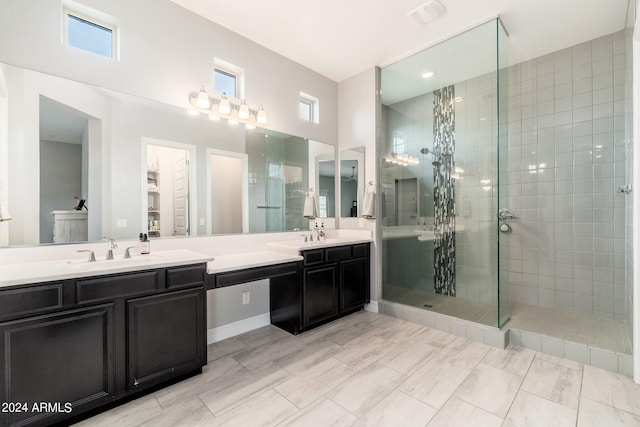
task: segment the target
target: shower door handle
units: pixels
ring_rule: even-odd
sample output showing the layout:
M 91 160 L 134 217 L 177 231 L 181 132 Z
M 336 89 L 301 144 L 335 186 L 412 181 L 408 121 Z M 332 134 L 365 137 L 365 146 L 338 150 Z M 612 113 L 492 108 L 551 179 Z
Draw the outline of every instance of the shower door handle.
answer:
M 498 211 L 497 218 L 502 222 L 508 223 L 509 222 L 515 217 L 514 213 L 511 209 L 507 208 L 503 208 Z

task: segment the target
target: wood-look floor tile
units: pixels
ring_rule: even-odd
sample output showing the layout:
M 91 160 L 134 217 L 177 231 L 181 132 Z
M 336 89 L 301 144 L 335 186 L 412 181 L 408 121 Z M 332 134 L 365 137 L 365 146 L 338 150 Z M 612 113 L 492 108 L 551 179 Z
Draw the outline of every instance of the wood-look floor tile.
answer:
M 526 391 L 569 407 L 573 409 L 577 409 L 578 405 L 582 376 L 581 370 L 577 370 L 536 358 L 533 362 L 528 372 L 522 385 L 522 390 Z
M 429 423 L 427 427 L 445 427 L 462 426 L 485 427 L 500 427 L 504 419 L 481 409 L 469 403 L 463 401 L 454 397 L 449 400 Z
M 640 384 L 633 383 L 633 380 L 625 376 L 589 366 L 584 366 L 584 372 L 582 394 L 583 397 L 636 415 L 640 415 Z
M 321 426 L 344 427 L 350 426 L 355 422 L 357 418 L 346 410 L 329 399 L 323 398 L 297 413 L 283 422 L 278 426 L 297 427 Z
M 378 363 L 382 364 L 397 371 L 406 375 L 410 375 L 428 360 L 441 350 L 428 344 L 417 342 L 418 343 L 411 342 L 395 346 L 391 351 L 378 360 Z
M 195 398 L 182 402 L 179 406 L 175 406 L 169 409 L 165 409 L 152 418 L 141 424 L 141 427 L 176 427 L 181 426 L 196 427 L 212 425 L 214 421 L 215 417 L 199 399 Z
M 333 356 L 338 360 L 348 365 L 357 369 L 363 369 L 377 361 L 392 350 L 387 341 L 374 336 L 375 337 L 359 337 Z
M 292 335 L 274 325 L 268 325 L 235 337 L 242 343 L 249 347 L 254 348 L 281 338 L 290 337 Z
M 522 426 L 541 427 L 566 427 L 575 426 L 576 421 L 577 411 L 568 407 L 552 401 L 521 390 L 516 397 L 505 419 L 503 427 L 518 427 Z M 599 424 L 603 426 L 607 424 Z
M 506 416 L 510 406 L 514 399 L 522 381 L 523 377 L 510 372 L 489 366 L 481 363 L 470 373 L 455 393 L 456 397 L 494 414 L 502 418 Z
M 74 425 L 88 427 L 108 427 L 115 426 L 130 427 L 137 426 L 152 418 L 158 414 L 163 410 L 153 395 L 147 395 L 110 410 L 102 413 Z
M 294 375 L 302 374 L 323 361 L 327 360 L 343 349 L 333 342 L 322 339 L 307 344 L 302 350 L 290 353 L 273 361 L 276 364 Z
M 154 395 L 160 404 L 164 409 L 190 399 L 196 398 L 200 394 L 211 389 L 214 385 L 219 386 L 223 384 L 227 385 L 238 381 L 241 377 L 242 373 L 248 370 L 231 358 L 223 358 L 210 363 L 205 367 L 202 374 L 187 379 L 156 391 Z
M 471 372 L 447 361 L 440 361 L 432 357 L 407 379 L 398 389 L 436 408 L 441 408 L 453 394 Z
M 370 409 L 392 392 L 406 377 L 398 372 L 377 363 L 370 366 L 328 393 L 327 396 L 353 414 L 359 417 L 362 416 Z
M 283 369 L 273 366 L 269 366 L 264 369 L 257 371 L 248 371 L 236 376 L 238 378 L 230 378 L 225 382 L 212 382 L 209 390 L 197 395 L 216 417 L 233 408 L 240 405 L 253 398 L 253 396 L 273 387 L 289 379 L 291 375 Z
M 208 345 L 207 350 L 207 361 L 212 362 L 225 357 L 231 355 L 240 351 L 248 349 L 249 347 L 238 339 L 234 337 L 235 338 L 230 338 Z
M 231 409 L 215 419 L 211 425 L 216 426 L 228 426 L 232 427 L 245 426 L 274 426 L 285 420 L 297 412 L 297 408 L 286 399 L 272 389 L 269 389 L 260 394 L 254 394 L 251 399 L 247 400 L 242 404 Z
M 582 397 L 580 403 L 577 427 L 594 427 L 605 426 L 609 427 L 636 426 L 640 426 L 640 416 L 632 414 L 616 408 Z
M 284 357 L 290 354 L 304 350 L 305 344 L 299 341 L 293 336 L 289 336 L 280 338 L 253 348 L 236 353 L 230 357 L 232 358 L 250 370 L 258 370 L 280 358 Z
M 509 345 L 506 349 L 492 348 L 489 351 L 482 360 L 483 364 L 508 371 L 524 377 L 537 353 L 533 350 L 524 347 Z
M 417 427 L 424 426 L 437 414 L 437 409 L 430 406 L 406 394 L 396 390 L 384 399 L 364 415 L 354 426 L 361 427 L 367 426 L 392 427 L 401 426 L 404 427 Z
M 299 408 L 304 408 L 315 401 L 322 396 L 358 373 L 356 369 L 351 368 L 335 359 L 331 358 L 312 367 L 307 371 L 279 384 L 273 388 Z

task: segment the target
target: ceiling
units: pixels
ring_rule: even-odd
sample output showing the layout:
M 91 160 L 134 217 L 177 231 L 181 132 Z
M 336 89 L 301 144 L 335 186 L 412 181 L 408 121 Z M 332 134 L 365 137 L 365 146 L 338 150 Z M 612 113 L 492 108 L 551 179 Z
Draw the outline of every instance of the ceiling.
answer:
M 40 140 L 76 144 L 81 144 L 88 125 L 88 121 L 87 117 L 65 106 L 47 98 L 41 97 L 40 108 L 40 124 L 39 128 L 40 134 Z
M 408 21 L 406 14 L 427 0 L 273 0 L 269 1 L 259 0 L 230 1 L 226 0 L 170 0 L 175 3 L 313 70 L 335 81 L 339 82 L 374 66 L 385 66 L 498 16 L 510 34 L 510 62 L 517 63 L 624 29 L 626 25 L 628 9 L 635 0 L 441 0 L 447 11 L 444 17 L 426 26 L 415 26 Z

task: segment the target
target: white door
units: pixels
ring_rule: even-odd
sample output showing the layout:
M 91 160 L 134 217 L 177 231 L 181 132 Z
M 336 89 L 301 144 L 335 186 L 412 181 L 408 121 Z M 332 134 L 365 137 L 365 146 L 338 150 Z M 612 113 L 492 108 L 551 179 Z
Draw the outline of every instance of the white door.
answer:
M 186 236 L 190 234 L 189 225 L 189 213 L 188 209 L 189 203 L 189 172 L 188 174 L 189 161 L 187 157 L 187 152 L 182 150 L 177 150 L 181 153 L 175 158 L 174 181 L 174 235 L 179 236 Z

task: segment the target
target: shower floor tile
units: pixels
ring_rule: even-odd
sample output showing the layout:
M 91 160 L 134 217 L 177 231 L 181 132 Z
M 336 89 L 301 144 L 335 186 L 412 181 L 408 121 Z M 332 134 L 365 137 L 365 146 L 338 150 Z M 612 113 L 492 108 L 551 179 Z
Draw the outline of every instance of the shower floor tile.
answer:
M 550 308 L 518 303 L 513 303 L 511 307 L 511 319 L 505 327 L 534 333 L 586 345 L 592 347 L 610 350 L 622 354 L 632 354 L 632 347 L 630 326 L 626 321 L 612 319 L 592 314 L 571 312 Z
M 429 310 L 437 313 L 455 317 L 461 319 L 496 327 L 498 315 L 497 306 L 493 304 L 488 304 L 470 300 L 460 297 L 453 297 L 437 294 L 433 290 L 427 291 L 385 284 L 383 290 L 383 298 L 387 300 L 406 305 L 413 306 Z
M 533 333 L 619 353 L 632 354 L 631 325 L 622 320 L 617 320 L 593 314 L 577 312 L 569 312 L 562 310 L 519 303 L 513 303 L 510 307 L 510 320 L 504 327 Z M 436 294 L 432 291 L 420 290 L 385 284 L 383 290 L 383 298 L 390 301 L 420 308 L 461 319 L 496 327 L 498 314 L 496 305 L 483 303 L 460 297 L 452 297 Z

